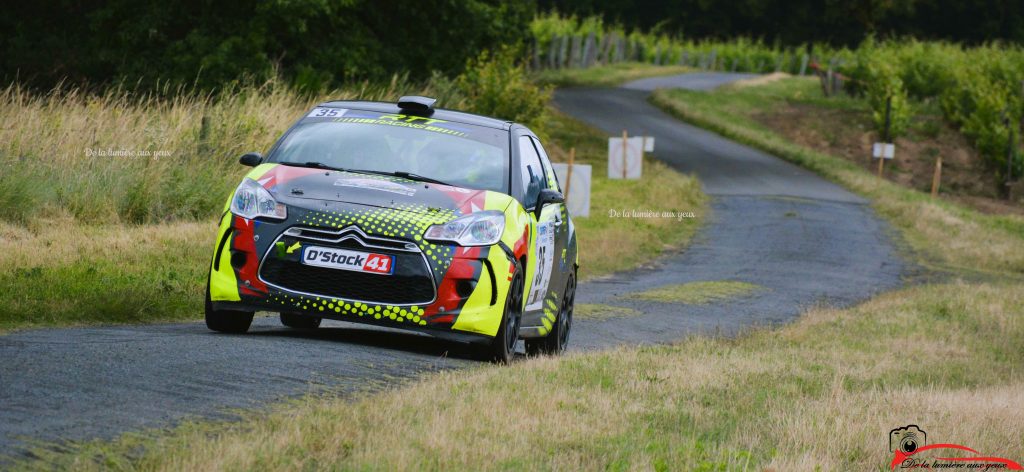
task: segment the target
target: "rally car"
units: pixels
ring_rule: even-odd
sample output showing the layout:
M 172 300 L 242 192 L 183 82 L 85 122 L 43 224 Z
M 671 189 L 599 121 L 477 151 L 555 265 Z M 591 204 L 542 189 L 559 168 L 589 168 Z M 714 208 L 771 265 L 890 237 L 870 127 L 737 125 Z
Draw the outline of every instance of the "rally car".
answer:
M 472 344 L 480 356 L 506 363 L 514 354 L 520 337 L 529 354 L 564 352 L 571 328 L 578 261 L 575 231 L 549 158 L 537 136 L 522 124 L 433 107 L 435 100 L 424 97 L 404 97 L 397 103 L 334 101 L 319 104 L 297 121 L 272 147 L 265 158 L 256 152 L 243 155 L 239 162 L 253 167 L 225 204 L 210 268 L 205 313 L 207 326 L 214 331 L 236 333 L 247 332 L 256 311 L 279 312 L 281 322 L 291 328 L 313 329 L 325 318 L 416 330 L 443 338 Z

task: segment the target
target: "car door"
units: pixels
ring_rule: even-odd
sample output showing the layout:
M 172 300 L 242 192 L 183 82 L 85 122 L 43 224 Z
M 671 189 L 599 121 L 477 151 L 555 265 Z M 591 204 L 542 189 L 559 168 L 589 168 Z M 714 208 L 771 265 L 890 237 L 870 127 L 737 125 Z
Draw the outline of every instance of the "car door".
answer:
M 559 276 L 553 269 L 556 263 L 555 235 L 557 226 L 562 221 L 560 205 L 552 204 L 544 207 L 538 216 L 533 212 L 529 212 L 534 228 L 534 242 L 527 260 L 525 305 L 521 327 L 526 328 L 545 326 L 544 333 L 553 323 L 557 311 L 545 306 L 545 299 L 554 298 L 556 306 L 561 289 L 557 290 L 558 294 L 552 294 L 552 275 Z M 517 137 L 521 178 L 523 187 L 524 203 L 528 210 L 535 205 L 538 190 L 548 188 L 548 178 L 531 136 L 524 134 Z M 529 191 L 531 179 L 538 184 Z
M 567 254 L 570 250 L 569 243 L 574 228 L 568 214 L 567 206 L 563 203 L 549 205 L 554 211 L 554 262 L 553 271 L 558 275 L 551 278 L 558 283 L 552 286 L 552 290 L 558 293 L 559 297 L 556 302 L 561 303 L 561 296 L 565 287 L 575 259 L 575 254 Z M 539 140 L 535 136 L 531 138 L 538 153 L 547 178 L 548 188 L 563 192 L 548 156 Z

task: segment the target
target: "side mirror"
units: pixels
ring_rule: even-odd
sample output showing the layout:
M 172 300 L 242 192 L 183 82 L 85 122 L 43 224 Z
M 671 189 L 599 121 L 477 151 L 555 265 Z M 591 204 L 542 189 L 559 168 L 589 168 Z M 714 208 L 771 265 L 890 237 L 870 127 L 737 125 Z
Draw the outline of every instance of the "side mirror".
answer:
M 539 193 L 537 203 L 538 208 L 549 204 L 564 203 L 565 199 L 562 193 L 553 189 L 542 189 Z
M 531 175 L 531 179 L 527 185 L 526 193 L 524 198 L 528 208 L 532 207 L 539 208 L 538 199 L 541 191 L 540 184 L 540 180 L 534 176 Z
M 562 193 L 552 189 L 540 189 L 535 210 L 538 216 L 545 205 L 551 204 L 564 203 L 565 199 Z
M 263 159 L 262 155 L 257 152 L 250 152 L 242 155 L 239 159 L 239 163 L 251 167 L 255 167 L 261 164 Z

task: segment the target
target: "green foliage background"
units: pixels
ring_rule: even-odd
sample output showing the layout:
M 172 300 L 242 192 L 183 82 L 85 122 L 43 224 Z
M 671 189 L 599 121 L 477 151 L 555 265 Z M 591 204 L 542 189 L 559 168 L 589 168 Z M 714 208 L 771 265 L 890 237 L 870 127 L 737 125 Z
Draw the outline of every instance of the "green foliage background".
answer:
M 1024 42 L 1024 3 L 1017 0 L 737 0 L 728 2 L 708 0 L 538 0 L 541 11 L 557 10 L 561 13 L 585 17 L 593 16 L 634 29 L 641 29 L 663 34 L 680 35 L 700 39 L 731 39 L 737 37 L 758 38 L 770 43 L 791 46 L 809 43 L 853 47 L 862 41 L 867 33 L 885 37 L 912 36 L 922 39 L 955 41 L 974 45 L 995 40 Z
M 23 2 L 9 6 L 0 17 L 0 81 L 34 93 L 70 86 L 101 96 L 112 89 L 165 98 L 213 92 L 209 97 L 247 95 L 271 82 L 303 97 L 323 96 L 331 91 L 391 83 L 458 95 L 458 103 L 470 110 L 540 125 L 547 94 L 524 78 L 523 63 L 545 64 L 556 38 L 593 36 L 597 45 L 628 44 L 628 60 L 744 72 L 812 72 L 806 66 L 832 67 L 849 77 L 848 88 L 872 104 L 877 128 L 883 128 L 886 99 L 893 99 L 892 134 L 898 137 L 911 121 L 917 101 L 939 101 L 948 121 L 959 128 L 1000 175 L 1005 174 L 1011 123 L 1019 123 L 1024 113 L 1024 50 L 1015 42 L 1024 41 L 1024 3 L 1011 1 L 893 0 L 810 1 L 746 0 L 731 5 L 701 0 L 538 0 L 512 1 L 488 0 L 247 0 L 160 2 L 153 0 L 55 0 L 48 2 Z M 148 207 L 144 192 L 140 191 L 129 207 Z M 20 196 L 5 199 L 34 200 L 33 189 L 21 189 Z M 0 187 L 19 186 L 0 177 Z
M 121 80 L 151 89 L 162 83 L 212 89 L 247 80 L 259 81 L 279 75 L 302 90 L 317 91 L 356 79 L 385 79 L 398 72 L 425 80 L 433 70 L 456 75 L 470 58 L 487 49 L 524 40 L 536 8 L 532 1 L 464 0 L 377 1 L 367 0 L 188 0 L 177 2 L 146 0 L 116 0 L 106 1 L 59 0 L 43 2 L 20 2 L 5 7 L 0 26 L 0 78 L 46 89 L 61 81 L 98 86 Z
M 1011 129 L 1019 130 L 1024 111 L 1024 47 L 1014 43 L 993 42 L 970 46 L 946 41 L 926 41 L 910 38 L 879 40 L 869 34 L 853 47 L 835 47 L 819 44 L 811 48 L 809 43 L 791 46 L 740 37 L 722 40 L 671 35 L 658 28 L 646 31 L 610 24 L 597 16 L 583 18 L 557 13 L 547 13 L 537 17 L 530 28 L 543 65 L 553 40 L 565 37 L 585 37 L 593 33 L 599 45 L 606 37 L 622 39 L 627 46 L 627 58 L 649 63 L 680 65 L 703 69 L 758 73 L 781 72 L 814 74 L 813 64 L 820 70 L 831 68 L 847 77 L 843 88 L 852 94 L 866 98 L 871 107 L 877 131 L 881 134 L 884 127 L 886 100 L 892 97 L 891 135 L 898 138 L 912 122 L 915 106 L 927 101 L 938 101 L 947 120 L 961 131 L 979 151 L 999 180 L 1005 179 Z M 1020 158 L 1021 133 L 1016 134 L 1012 176 L 1024 175 L 1024 159 Z

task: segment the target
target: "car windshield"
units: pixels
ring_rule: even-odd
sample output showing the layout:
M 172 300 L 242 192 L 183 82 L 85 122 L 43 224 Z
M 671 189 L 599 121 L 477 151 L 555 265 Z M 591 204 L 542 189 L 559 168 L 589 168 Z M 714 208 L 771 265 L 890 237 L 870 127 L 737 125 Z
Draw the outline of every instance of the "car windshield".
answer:
M 269 162 L 304 164 L 319 163 L 333 168 L 382 172 L 404 172 L 462 187 L 507 193 L 509 160 L 508 153 L 508 133 L 502 130 L 428 118 L 337 109 L 330 109 L 333 114 L 327 117 L 317 116 L 319 108 L 312 112 L 289 132 L 269 156 Z

